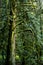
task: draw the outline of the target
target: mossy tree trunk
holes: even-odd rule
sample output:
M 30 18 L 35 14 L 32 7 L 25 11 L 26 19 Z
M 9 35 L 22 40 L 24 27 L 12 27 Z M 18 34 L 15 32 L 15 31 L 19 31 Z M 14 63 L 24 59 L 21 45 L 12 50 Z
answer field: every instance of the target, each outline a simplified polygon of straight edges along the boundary
M 15 37 L 13 32 L 15 31 L 12 31 L 12 30 L 15 25 L 15 21 L 14 23 L 13 19 L 10 18 L 9 23 L 9 32 L 8 36 L 9 34 L 8 40 L 7 49 L 7 53 L 5 65 L 15 65 L 15 51 L 14 53 L 15 45 Z M 12 1 L 10 1 L 10 9 L 9 7 L 10 11 L 11 12 L 9 12 L 11 17 L 13 18 L 12 5 Z M 8 18 L 9 20 L 9 17 Z

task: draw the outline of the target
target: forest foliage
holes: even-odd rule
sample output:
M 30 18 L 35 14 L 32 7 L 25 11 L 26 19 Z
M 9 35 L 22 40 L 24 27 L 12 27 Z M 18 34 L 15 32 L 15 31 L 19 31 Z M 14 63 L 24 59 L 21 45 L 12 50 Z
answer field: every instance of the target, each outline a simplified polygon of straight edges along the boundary
M 43 65 L 43 2 L 42 4 L 43 0 L 0 0 L 1 5 L 0 8 L 0 65 L 4 65 L 8 63 L 8 65 L 10 64 L 11 65 Z M 10 63 L 9 61 L 10 59 Z

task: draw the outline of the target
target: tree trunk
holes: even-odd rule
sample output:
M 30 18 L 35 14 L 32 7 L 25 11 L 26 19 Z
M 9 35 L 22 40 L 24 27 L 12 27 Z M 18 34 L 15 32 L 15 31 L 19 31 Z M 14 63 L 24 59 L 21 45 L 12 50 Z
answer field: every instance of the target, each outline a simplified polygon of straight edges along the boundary
M 15 33 L 14 35 L 15 31 L 15 28 L 12 32 L 12 36 L 11 43 L 12 41 L 11 48 L 11 53 L 12 65 L 15 65 Z M 15 27 L 15 22 L 13 20 L 13 27 L 11 28 Z
M 15 65 L 15 36 L 14 33 L 15 33 L 15 29 L 13 30 L 13 27 L 15 27 L 15 21 L 13 19 L 15 19 L 13 18 L 13 13 L 12 10 L 10 10 L 11 11 L 10 13 L 10 16 L 12 16 L 13 19 L 12 20 L 10 20 L 10 25 L 9 25 L 9 38 L 8 38 L 8 45 L 7 45 L 7 56 L 6 56 L 6 65 Z M 13 9 L 13 6 L 11 6 L 12 5 L 12 1 L 10 6 L 11 8 L 10 9 Z M 17 15 L 15 14 L 14 16 Z M 12 30 L 13 30 L 13 31 Z

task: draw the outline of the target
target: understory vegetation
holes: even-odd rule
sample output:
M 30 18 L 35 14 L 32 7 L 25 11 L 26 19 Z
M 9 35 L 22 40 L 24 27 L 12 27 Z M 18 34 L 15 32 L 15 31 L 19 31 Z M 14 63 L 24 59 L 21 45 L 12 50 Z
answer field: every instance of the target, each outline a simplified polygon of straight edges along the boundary
M 43 0 L 0 0 L 0 65 L 43 65 Z

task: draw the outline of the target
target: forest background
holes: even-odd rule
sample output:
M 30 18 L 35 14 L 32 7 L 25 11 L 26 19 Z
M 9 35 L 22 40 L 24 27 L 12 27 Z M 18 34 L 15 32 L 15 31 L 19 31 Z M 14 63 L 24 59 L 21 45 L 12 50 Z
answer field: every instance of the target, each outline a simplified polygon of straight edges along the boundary
M 43 0 L 0 0 L 0 65 L 43 65 Z

